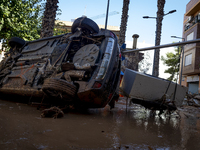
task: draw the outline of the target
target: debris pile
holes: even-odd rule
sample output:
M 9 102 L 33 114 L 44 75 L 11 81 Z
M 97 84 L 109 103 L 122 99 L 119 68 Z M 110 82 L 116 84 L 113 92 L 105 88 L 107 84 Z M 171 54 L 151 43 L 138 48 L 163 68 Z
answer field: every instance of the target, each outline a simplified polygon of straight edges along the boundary
M 53 107 L 46 109 L 43 110 L 41 116 L 41 117 L 45 118 L 43 117 L 53 117 L 54 119 L 63 117 L 64 116 L 64 112 L 59 108 L 54 106 L 55 107 Z
M 196 107 L 200 107 L 200 94 L 195 94 L 187 93 L 186 98 L 187 105 Z
M 148 109 L 153 110 L 153 111 L 158 110 L 160 111 L 159 115 L 163 113 L 164 110 L 167 110 L 167 113 L 171 114 L 171 112 L 175 111 L 177 108 L 175 104 L 174 105 L 174 101 L 172 101 L 166 97 L 169 97 L 167 96 L 169 95 L 165 94 L 161 97 L 162 98 L 154 101 L 151 101 L 143 100 L 132 98 L 131 100 L 133 103 L 142 105 L 143 106 Z

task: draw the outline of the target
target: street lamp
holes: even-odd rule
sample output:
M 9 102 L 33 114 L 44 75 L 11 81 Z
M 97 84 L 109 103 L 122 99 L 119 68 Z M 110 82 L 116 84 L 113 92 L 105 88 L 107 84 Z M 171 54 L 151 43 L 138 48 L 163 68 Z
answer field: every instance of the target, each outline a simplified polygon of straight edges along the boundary
M 171 38 L 174 38 L 183 39 L 184 42 L 185 40 L 185 38 L 175 36 L 171 36 Z
M 156 48 L 154 51 L 154 55 L 153 68 L 152 75 L 154 75 L 155 69 L 155 62 L 156 52 Z M 156 26 L 155 37 L 155 47 L 157 44 L 157 42 L 156 42 L 158 38 L 158 30 Z M 159 17 L 159 18 L 167 15 L 170 14 L 174 13 L 175 11 L 176 13 L 176 10 L 172 10 L 162 16 Z M 157 20 L 158 18 L 158 17 L 155 17 L 143 16 L 144 19 L 150 19 L 148 18 L 155 19 Z M 158 21 L 156 21 L 156 22 L 157 22 Z M 159 43 L 159 45 L 160 45 L 160 44 Z M 158 50 L 159 50 L 159 49 L 158 48 Z M 159 65 L 159 64 L 158 63 L 158 65 Z M 158 69 L 158 71 L 159 71 L 159 70 Z
M 155 17 L 143 16 L 144 19 L 152 18 L 155 19 L 158 17 Z
M 180 80 L 180 86 L 182 82 L 182 71 L 183 65 L 184 51 L 184 46 L 182 46 L 182 56 L 181 63 L 181 67 Z M 175 36 L 171 36 L 171 38 L 174 38 L 183 39 L 181 40 L 185 41 L 185 38 Z
M 162 16 L 165 16 L 172 13 L 176 12 L 176 10 L 172 10 L 167 13 Z M 157 17 L 155 17 L 143 16 L 144 19 L 153 18 L 153 19 L 157 19 Z
M 170 14 L 174 13 L 175 11 L 176 13 L 176 10 L 172 10 L 168 12 L 169 13 L 164 14 L 164 16 Z

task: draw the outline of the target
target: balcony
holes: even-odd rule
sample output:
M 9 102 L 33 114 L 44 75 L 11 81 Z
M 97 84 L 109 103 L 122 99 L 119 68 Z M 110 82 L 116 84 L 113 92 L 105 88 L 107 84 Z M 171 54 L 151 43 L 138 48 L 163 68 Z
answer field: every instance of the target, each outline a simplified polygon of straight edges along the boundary
M 200 13 L 194 17 L 191 16 L 189 17 L 187 22 L 184 26 L 184 31 L 186 31 L 196 24 L 200 22 Z
M 200 5 L 200 0 L 192 0 L 187 4 L 186 8 L 186 12 L 185 16 L 191 16 L 195 14 L 195 13 L 199 11 Z

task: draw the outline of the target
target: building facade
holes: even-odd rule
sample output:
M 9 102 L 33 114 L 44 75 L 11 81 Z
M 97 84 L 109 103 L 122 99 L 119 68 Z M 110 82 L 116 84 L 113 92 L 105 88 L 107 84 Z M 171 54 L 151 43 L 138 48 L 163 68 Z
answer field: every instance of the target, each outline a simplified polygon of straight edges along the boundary
M 71 27 L 73 23 L 74 22 L 66 21 L 56 20 L 55 23 L 55 27 L 61 26 L 65 26 L 63 27 L 66 28 L 68 32 L 71 32 Z M 118 38 L 119 38 L 120 30 L 118 26 L 109 26 L 108 24 L 107 29 L 110 30 L 115 33 Z M 98 25 L 100 29 L 103 28 L 105 28 L 105 25 Z
M 186 86 L 191 93 L 200 93 L 200 43 L 197 43 L 193 44 L 188 44 L 184 46 L 183 66 L 182 73 L 182 85 Z M 190 0 L 190 1 L 186 6 L 186 13 L 184 14 L 183 31 L 183 39 L 186 41 L 192 40 L 200 38 L 200 0 Z

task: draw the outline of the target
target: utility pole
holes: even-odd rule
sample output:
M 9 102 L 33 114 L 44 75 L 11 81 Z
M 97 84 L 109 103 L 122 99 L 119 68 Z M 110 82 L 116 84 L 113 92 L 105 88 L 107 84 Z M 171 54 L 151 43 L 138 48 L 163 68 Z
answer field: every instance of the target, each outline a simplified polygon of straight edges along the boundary
M 181 48 L 182 55 L 181 62 L 181 66 L 180 70 L 181 68 L 180 73 L 180 86 L 182 82 L 182 72 L 183 66 L 184 52 L 184 45 L 182 45 Z M 183 38 L 175 36 L 170 36 L 173 38 L 177 38 L 182 39 L 185 43 L 185 38 Z
M 110 0 L 108 0 L 107 5 L 106 20 L 105 23 L 105 30 L 107 30 L 107 26 L 108 16 L 109 8 L 109 4 Z

